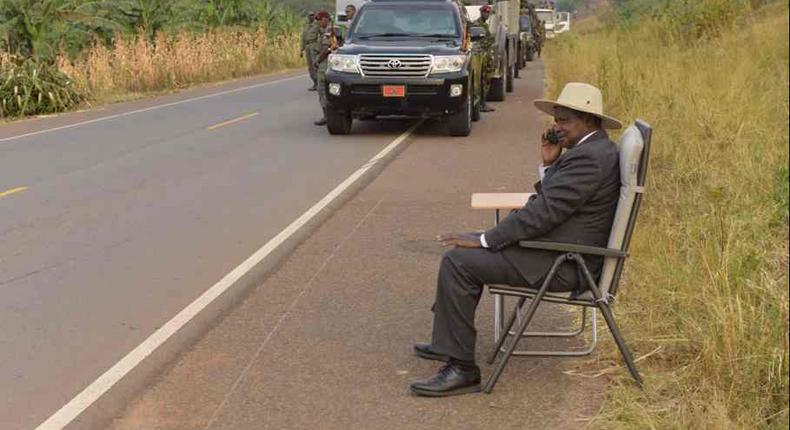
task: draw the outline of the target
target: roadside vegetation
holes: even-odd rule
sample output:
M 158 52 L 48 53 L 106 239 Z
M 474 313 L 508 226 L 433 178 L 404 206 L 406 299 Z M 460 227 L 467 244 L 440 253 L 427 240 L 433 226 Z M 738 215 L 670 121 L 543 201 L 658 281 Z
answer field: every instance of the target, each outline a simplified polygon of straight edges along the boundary
M 627 123 L 642 117 L 654 127 L 647 192 L 636 230 L 624 285 L 615 310 L 647 382 L 645 392 L 637 389 L 619 363 L 619 356 L 613 343 L 605 343 L 598 361 L 603 371 L 594 374 L 610 375 L 612 382 L 604 408 L 590 422 L 588 428 L 671 429 L 788 429 L 788 3 L 738 0 L 661 1 L 613 0 L 611 7 L 548 44 L 545 53 L 550 95 L 556 95 L 566 81 L 588 81 L 603 89 L 607 109 Z
M 105 101 L 132 96 L 136 93 L 177 89 L 200 83 L 215 81 L 300 66 L 299 39 L 303 19 L 299 11 L 278 0 L 0 0 L 0 118 L 64 111 L 86 101 Z

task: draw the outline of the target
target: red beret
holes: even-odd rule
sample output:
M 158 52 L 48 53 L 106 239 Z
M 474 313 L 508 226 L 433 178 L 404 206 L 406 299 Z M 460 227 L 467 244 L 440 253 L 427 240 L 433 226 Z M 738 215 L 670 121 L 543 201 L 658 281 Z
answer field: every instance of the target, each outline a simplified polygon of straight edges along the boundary
M 492 9 L 490 5 L 483 5 L 479 8 L 480 12 L 486 12 L 490 13 L 492 10 Z
M 315 19 L 318 20 L 325 18 L 329 19 L 330 17 L 329 13 L 325 11 L 320 11 L 315 15 Z

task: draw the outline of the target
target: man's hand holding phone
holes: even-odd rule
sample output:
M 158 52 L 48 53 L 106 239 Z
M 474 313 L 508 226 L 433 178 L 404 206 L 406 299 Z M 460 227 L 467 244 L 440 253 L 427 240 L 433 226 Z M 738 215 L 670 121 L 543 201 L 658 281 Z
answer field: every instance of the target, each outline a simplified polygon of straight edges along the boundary
M 555 129 L 553 127 L 546 130 L 541 136 L 542 140 L 541 151 L 543 166 L 548 166 L 554 163 L 561 153 L 562 147 L 559 143 L 560 138 Z

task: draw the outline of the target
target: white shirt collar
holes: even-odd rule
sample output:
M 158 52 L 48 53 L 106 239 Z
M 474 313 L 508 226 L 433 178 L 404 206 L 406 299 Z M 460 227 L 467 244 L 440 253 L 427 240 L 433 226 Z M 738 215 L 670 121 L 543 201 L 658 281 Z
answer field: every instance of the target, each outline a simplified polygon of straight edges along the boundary
M 596 130 L 588 134 L 581 139 L 579 141 L 576 145 L 580 145 L 586 140 L 598 131 Z

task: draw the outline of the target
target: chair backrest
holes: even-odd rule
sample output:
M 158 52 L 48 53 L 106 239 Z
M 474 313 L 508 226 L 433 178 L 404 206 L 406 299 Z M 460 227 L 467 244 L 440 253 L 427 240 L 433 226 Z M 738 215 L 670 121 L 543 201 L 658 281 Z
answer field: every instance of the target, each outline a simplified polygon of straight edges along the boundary
M 638 118 L 635 123 L 629 126 L 622 135 L 618 143 L 621 184 L 620 195 L 608 243 L 608 248 L 617 249 L 627 252 L 629 247 L 637 216 L 644 188 L 649 155 L 649 148 L 652 132 L 651 126 Z M 617 289 L 625 258 L 605 257 L 599 284 L 603 296 L 616 294 Z

